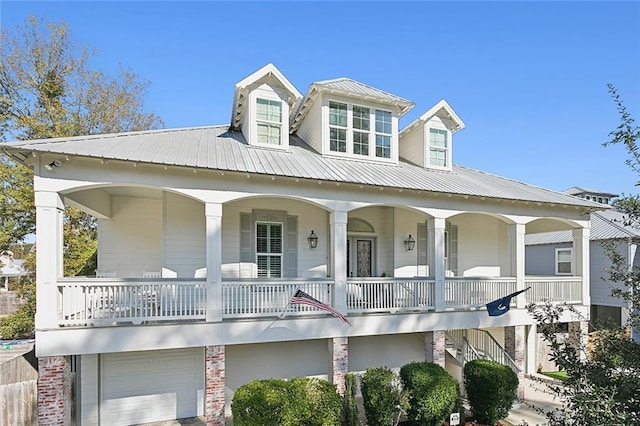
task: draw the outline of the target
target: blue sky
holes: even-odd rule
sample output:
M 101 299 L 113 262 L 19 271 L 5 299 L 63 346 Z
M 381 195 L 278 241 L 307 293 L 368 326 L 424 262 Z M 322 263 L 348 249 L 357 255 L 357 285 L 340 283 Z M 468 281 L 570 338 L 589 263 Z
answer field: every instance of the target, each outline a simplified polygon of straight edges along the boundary
M 113 1 L 109 2 L 5 1 L 0 2 L 0 24 L 9 31 L 31 14 L 56 22 L 66 21 L 77 44 L 96 49 L 93 66 L 112 73 L 122 64 L 152 83 L 145 102 L 148 108 L 163 118 L 167 128 L 229 123 L 234 84 L 271 61 L 304 94 L 311 82 L 345 76 L 412 100 L 417 106 L 400 121 L 403 127 L 443 98 L 447 100 L 467 126 L 454 137 L 454 163 L 559 191 L 575 185 L 619 193 L 638 193 L 638 176 L 624 165 L 626 155 L 622 147 L 601 147 L 620 120 L 605 84 L 615 84 L 632 115 L 640 121 L 640 2 L 225 2 Z

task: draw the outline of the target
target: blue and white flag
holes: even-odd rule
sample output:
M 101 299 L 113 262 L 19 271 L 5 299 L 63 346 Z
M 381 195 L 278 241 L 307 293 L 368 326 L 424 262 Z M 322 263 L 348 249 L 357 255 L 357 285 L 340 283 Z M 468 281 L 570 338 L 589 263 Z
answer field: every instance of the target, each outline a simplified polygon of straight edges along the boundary
M 499 316 L 505 313 L 509 310 L 511 301 L 512 298 L 528 290 L 530 287 L 515 292 L 496 300 L 486 304 L 487 311 L 490 316 Z

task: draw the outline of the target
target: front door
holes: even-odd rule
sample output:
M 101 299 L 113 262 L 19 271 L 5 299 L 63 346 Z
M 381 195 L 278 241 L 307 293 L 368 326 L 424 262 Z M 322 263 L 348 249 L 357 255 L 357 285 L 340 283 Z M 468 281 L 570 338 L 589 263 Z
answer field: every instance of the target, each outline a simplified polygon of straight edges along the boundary
M 371 277 L 373 272 L 373 262 L 374 242 L 374 238 L 347 238 L 347 257 L 348 273 L 349 277 Z

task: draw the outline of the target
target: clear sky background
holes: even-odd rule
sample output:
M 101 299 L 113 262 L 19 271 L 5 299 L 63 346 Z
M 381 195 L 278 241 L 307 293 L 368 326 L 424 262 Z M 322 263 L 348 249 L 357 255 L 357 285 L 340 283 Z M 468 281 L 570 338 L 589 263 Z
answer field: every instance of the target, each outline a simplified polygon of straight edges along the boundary
M 626 155 L 623 147 L 601 147 L 620 121 L 605 84 L 614 83 L 633 116 L 640 122 L 640 2 L 337 2 L 191 2 L 145 1 L 132 2 L 46 1 L 0 1 L 0 24 L 9 31 L 31 14 L 54 22 L 66 21 L 77 44 L 98 50 L 92 66 L 113 73 L 122 64 L 152 83 L 145 101 L 148 109 L 162 117 L 168 128 L 229 123 L 234 84 L 266 64 L 272 61 L 303 95 L 312 82 L 346 76 L 410 100 L 417 106 L 400 120 L 402 128 L 443 98 L 447 100 L 467 126 L 454 136 L 454 163 L 555 190 L 578 186 L 631 195 L 640 192 L 635 184 L 640 178 L 624 165 Z

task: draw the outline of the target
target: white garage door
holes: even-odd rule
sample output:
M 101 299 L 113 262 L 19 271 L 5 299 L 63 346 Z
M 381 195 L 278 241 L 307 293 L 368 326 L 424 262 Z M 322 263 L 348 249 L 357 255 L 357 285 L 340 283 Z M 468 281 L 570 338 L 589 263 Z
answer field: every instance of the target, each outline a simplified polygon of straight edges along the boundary
M 112 426 L 161 421 L 203 415 L 204 411 L 204 351 L 201 347 L 194 349 L 184 349 L 107 354 L 102 357 L 102 373 L 101 424 L 107 424 Z

